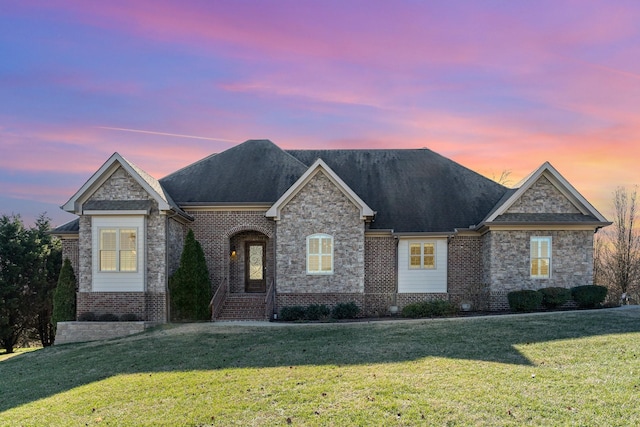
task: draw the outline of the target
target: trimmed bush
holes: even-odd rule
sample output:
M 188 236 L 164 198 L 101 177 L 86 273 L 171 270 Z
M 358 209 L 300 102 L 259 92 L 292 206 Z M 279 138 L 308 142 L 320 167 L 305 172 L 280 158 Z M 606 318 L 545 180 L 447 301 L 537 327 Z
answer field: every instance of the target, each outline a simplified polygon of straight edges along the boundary
M 96 321 L 96 317 L 95 313 L 91 312 L 84 312 L 78 316 L 78 321 Z
M 353 301 L 346 303 L 339 303 L 333 308 L 332 313 L 332 317 L 336 319 L 351 319 L 356 318 L 361 309 Z
M 542 295 L 542 305 L 546 308 L 553 309 L 563 305 L 571 299 L 571 290 L 566 288 L 558 287 L 546 287 L 548 288 L 543 288 L 537 291 Z
M 435 300 L 433 301 L 426 301 L 410 304 L 409 304 L 403 308 L 401 314 L 403 317 L 412 318 L 439 317 L 449 316 L 455 314 L 456 310 L 455 306 L 451 302 L 444 300 Z
M 283 307 L 280 311 L 280 319 L 284 321 L 296 321 L 305 319 L 305 313 L 306 311 L 304 307 L 300 306 L 289 306 Z
M 321 304 L 312 304 L 307 306 L 305 310 L 305 319 L 313 321 L 325 319 L 330 315 L 331 311 L 328 306 Z
M 66 258 L 61 269 L 53 298 L 53 309 L 51 322 L 55 327 L 59 321 L 71 321 L 75 320 L 76 312 L 76 278 L 70 260 Z
M 211 287 L 209 275 L 203 250 L 199 242 L 195 239 L 193 231 L 189 230 L 185 240 L 185 244 L 181 255 L 179 267 L 169 280 L 169 284 L 172 320 L 209 320 L 211 316 L 209 305 L 211 298 Z
M 112 313 L 106 313 L 98 316 L 96 320 L 102 322 L 116 322 L 120 320 L 118 316 Z
M 521 290 L 519 291 L 515 291 L 509 292 L 507 296 L 510 308 L 514 311 L 521 312 L 533 311 L 539 308 L 543 300 L 543 296 L 540 292 L 532 290 Z
M 128 313 L 121 315 L 119 319 L 120 321 L 125 322 L 139 321 L 140 320 L 139 318 L 136 314 L 132 313 Z
M 606 287 L 597 285 L 586 285 L 582 286 L 578 286 L 571 289 L 571 294 L 574 300 L 580 308 L 593 308 L 603 303 L 607 295 L 608 290 Z

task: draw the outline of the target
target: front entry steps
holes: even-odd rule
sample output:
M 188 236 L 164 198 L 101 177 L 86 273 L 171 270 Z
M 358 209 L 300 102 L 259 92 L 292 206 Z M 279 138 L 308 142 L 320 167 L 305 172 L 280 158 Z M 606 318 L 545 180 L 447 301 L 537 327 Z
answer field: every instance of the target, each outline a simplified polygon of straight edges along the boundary
M 253 295 L 249 294 L 228 294 L 224 302 L 220 313 L 215 320 L 268 320 L 265 315 L 266 306 L 264 294 Z

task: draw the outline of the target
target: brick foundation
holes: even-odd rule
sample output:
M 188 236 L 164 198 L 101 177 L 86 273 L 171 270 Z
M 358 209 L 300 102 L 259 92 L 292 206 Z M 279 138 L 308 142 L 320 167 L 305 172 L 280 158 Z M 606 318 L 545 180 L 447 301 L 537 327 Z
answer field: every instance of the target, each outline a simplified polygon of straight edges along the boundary
M 166 294 L 153 294 L 141 292 L 120 292 L 116 293 L 102 292 L 78 292 L 77 297 L 77 317 L 85 313 L 92 312 L 97 316 L 108 313 L 120 316 L 124 314 L 134 314 L 143 320 L 151 322 L 166 322 Z

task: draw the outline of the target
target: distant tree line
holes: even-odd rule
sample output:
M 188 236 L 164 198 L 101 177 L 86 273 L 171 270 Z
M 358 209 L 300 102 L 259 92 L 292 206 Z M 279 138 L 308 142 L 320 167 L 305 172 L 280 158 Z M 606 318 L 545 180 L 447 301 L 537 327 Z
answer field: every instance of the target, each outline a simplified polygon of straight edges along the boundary
M 23 341 L 32 341 L 39 340 L 43 346 L 52 345 L 55 337 L 55 329 L 51 320 L 53 309 L 53 299 L 62 263 L 62 253 L 60 241 L 49 233 L 51 229 L 50 219 L 42 213 L 31 228 L 26 228 L 19 215 L 1 215 L 0 220 L 0 346 L 8 353 L 13 352 L 14 347 Z
M 640 227 L 638 214 L 637 185 L 630 190 L 620 186 L 613 192 L 613 212 L 612 225 L 600 231 L 596 235 L 594 249 L 594 280 L 596 284 L 605 286 L 609 289 L 610 303 L 640 303 Z

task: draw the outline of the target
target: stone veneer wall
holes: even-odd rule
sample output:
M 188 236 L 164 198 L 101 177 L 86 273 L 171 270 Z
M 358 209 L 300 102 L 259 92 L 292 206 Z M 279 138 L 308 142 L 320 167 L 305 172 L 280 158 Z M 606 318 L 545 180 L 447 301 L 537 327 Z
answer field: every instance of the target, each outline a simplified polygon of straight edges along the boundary
M 340 302 L 354 301 L 360 307 L 363 314 L 365 305 L 364 290 L 364 240 L 364 222 L 360 217 L 360 211 L 322 172 L 318 172 L 282 209 L 276 230 L 276 278 L 277 282 L 276 309 L 286 306 L 295 305 L 322 304 L 332 306 Z M 333 274 L 317 275 L 307 274 L 306 256 L 307 236 L 317 233 L 323 233 L 333 236 Z
M 515 290 L 528 289 L 536 290 L 541 288 L 554 286 L 567 288 L 580 285 L 593 285 L 593 230 L 575 231 L 541 230 L 521 230 L 519 231 L 490 231 L 491 236 L 485 237 L 485 242 L 489 245 L 492 256 L 489 260 L 485 273 L 490 285 L 490 310 L 499 310 L 508 308 L 506 296 L 508 292 Z M 534 236 L 552 236 L 552 242 L 551 278 L 546 279 L 535 279 L 530 277 L 530 238 Z
M 190 227 L 194 232 L 195 238 L 202 244 L 212 284 L 212 292 L 216 291 L 219 285 L 230 276 L 230 239 L 234 236 L 245 231 L 257 231 L 271 240 L 275 233 L 275 223 L 264 216 L 267 210 L 251 211 L 213 211 L 187 210 L 189 214 L 195 218 Z M 267 280 L 273 279 L 273 269 L 269 269 L 269 259 L 267 265 Z M 266 254 L 269 255 L 269 249 Z
M 365 249 L 364 222 L 360 217 L 360 211 L 322 172 L 318 172 L 281 210 L 281 218 L 277 225 L 276 251 L 277 257 L 276 261 L 278 298 L 279 306 L 286 294 L 364 294 L 364 253 Z M 334 273 L 326 275 L 308 275 L 306 271 L 306 237 L 316 233 L 325 233 L 334 237 Z
M 129 175 L 123 168 L 119 167 L 113 173 L 91 196 L 88 200 L 152 200 L 152 207 L 149 214 L 146 218 L 146 228 L 145 232 L 146 246 L 145 262 L 147 267 L 145 289 L 145 293 L 99 292 L 92 292 L 91 286 L 92 280 L 92 254 L 91 217 L 86 215 L 80 215 L 79 252 L 79 272 L 78 276 L 79 286 L 77 316 L 89 310 L 99 315 L 105 312 L 116 314 L 133 313 L 148 321 L 159 322 L 166 322 L 166 285 L 167 281 L 166 268 L 166 216 L 160 214 L 157 203 L 134 178 Z M 114 311 L 102 311 L 108 309 Z
M 541 176 L 507 211 L 507 213 L 581 213 L 545 176 Z
M 483 245 L 482 238 L 479 236 L 455 236 L 449 239 L 448 248 L 448 255 L 447 288 L 450 301 L 459 308 L 462 302 L 467 302 L 472 304 L 472 310 L 486 310 L 488 307 L 488 290 L 484 284 L 486 282 L 483 277 Z

